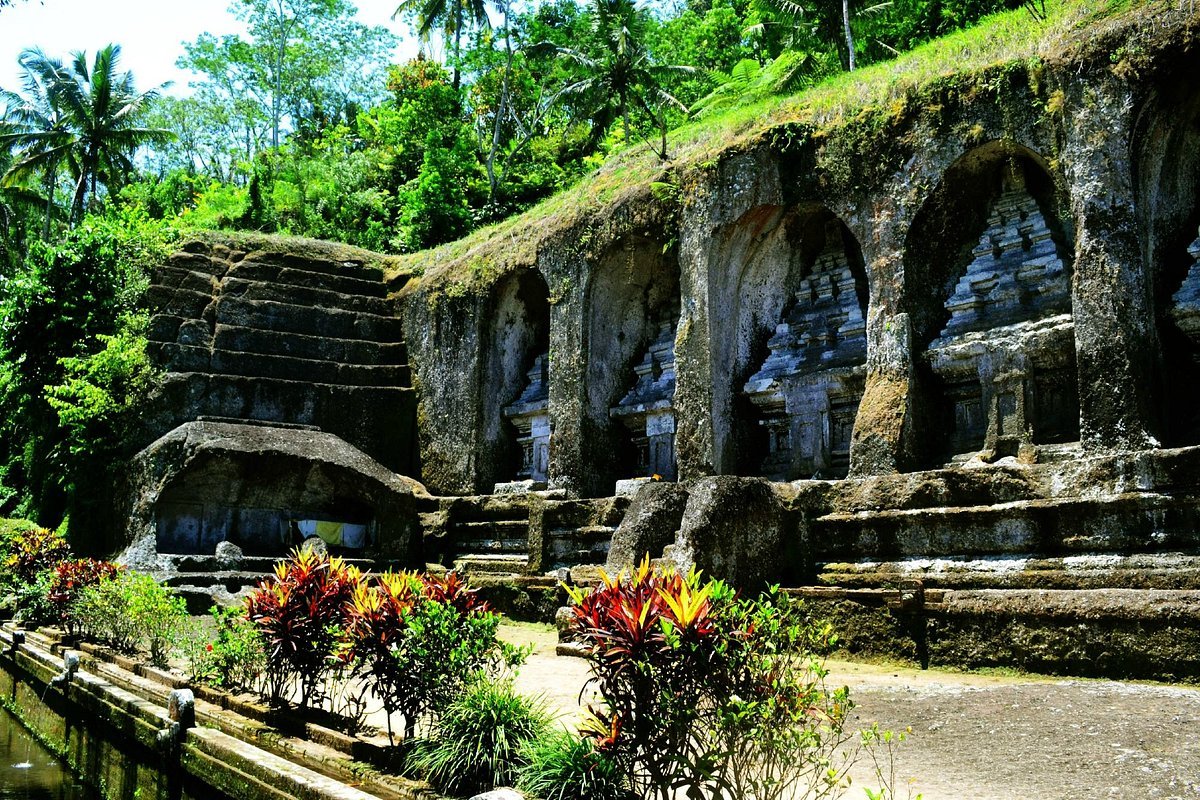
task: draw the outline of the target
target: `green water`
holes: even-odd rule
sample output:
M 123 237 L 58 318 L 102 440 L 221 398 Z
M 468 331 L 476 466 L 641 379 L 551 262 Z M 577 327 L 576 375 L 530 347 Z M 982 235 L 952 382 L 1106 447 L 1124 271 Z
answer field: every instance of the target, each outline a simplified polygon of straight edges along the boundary
M 99 796 L 78 783 L 69 768 L 41 746 L 7 711 L 0 709 L 0 800 L 99 800 Z

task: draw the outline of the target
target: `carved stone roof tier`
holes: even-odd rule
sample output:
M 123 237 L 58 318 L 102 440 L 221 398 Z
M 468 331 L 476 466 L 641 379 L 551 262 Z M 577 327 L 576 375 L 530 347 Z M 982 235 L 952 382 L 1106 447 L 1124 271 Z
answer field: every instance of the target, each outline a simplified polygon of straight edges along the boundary
M 744 391 L 751 393 L 769 390 L 774 382 L 784 376 L 803 374 L 866 361 L 866 327 L 852 272 L 843 250 L 836 246 L 826 248 L 816 260 L 810 275 L 803 280 L 795 293 L 795 301 L 776 327 L 776 331 L 768 343 L 769 353 L 760 370 L 747 381 Z
M 544 353 L 537 356 L 527 374 L 528 382 L 521 395 L 510 405 L 503 409 L 504 416 L 509 418 L 544 413 L 548 406 L 549 389 L 548 370 L 548 353 Z
M 1007 172 L 1004 191 L 992 204 L 986 229 L 972 252 L 973 258 L 945 305 L 951 316 L 934 347 L 948 339 L 973 331 L 983 331 L 1021 321 L 1049 316 L 1070 310 L 1070 280 L 1045 218 L 1035 199 L 1028 193 L 1019 167 Z
M 635 368 L 637 379 L 633 387 L 609 413 L 615 417 L 640 414 L 657 409 L 670 408 L 673 404 L 675 388 L 675 325 L 671 322 L 663 322 L 654 341 L 650 345 L 643 359 Z

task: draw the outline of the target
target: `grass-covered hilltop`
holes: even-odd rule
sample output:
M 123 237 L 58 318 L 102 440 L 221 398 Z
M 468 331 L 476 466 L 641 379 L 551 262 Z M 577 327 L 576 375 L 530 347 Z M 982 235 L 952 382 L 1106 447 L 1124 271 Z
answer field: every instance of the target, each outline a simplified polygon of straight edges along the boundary
M 781 91 L 767 68 L 752 74 L 739 87 L 668 134 L 665 160 L 652 143 L 617 150 L 576 185 L 540 202 L 527 212 L 452 242 L 401 258 L 401 269 L 456 284 L 472 284 L 509 266 L 534 264 L 538 243 L 572 227 L 595 225 L 628 203 L 687 203 L 689 190 L 725 158 L 763 146 L 815 152 L 809 165 L 828 189 L 846 191 L 887 167 L 898 168 L 896 150 L 918 148 L 922 142 L 913 139 L 914 121 L 950 117 L 961 106 L 999 96 L 1012 86 L 1026 88 L 1037 110 L 1049 116 L 1067 114 L 1066 97 L 1054 76 L 1069 65 L 1076 70 L 1106 70 L 1128 79 L 1147 69 L 1152 54 L 1162 49 L 1190 49 L 1198 23 L 1186 3 L 1066 2 L 1046 3 L 1044 16 L 1023 7 L 986 16 L 971 26 L 920 45 L 908 52 L 851 72 L 838 72 L 794 93 Z M 982 142 L 987 132 L 978 127 L 952 131 L 965 143 Z

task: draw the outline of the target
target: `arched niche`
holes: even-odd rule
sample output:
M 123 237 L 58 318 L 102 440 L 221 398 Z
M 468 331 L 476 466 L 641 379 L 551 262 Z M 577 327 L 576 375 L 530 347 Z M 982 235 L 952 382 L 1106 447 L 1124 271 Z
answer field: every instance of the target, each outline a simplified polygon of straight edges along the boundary
M 627 237 L 596 265 L 588 294 L 585 429 L 588 453 L 596 470 L 590 481 L 596 488 L 609 492 L 615 480 L 657 474 L 668 481 L 675 478 L 674 437 L 674 345 L 680 313 L 678 261 L 673 249 L 646 237 Z
M 549 296 L 546 282 L 537 270 L 524 269 L 507 276 L 496 287 L 488 318 L 489 328 L 481 381 L 482 397 L 481 427 L 484 455 L 480 471 L 480 489 L 490 491 L 495 483 L 521 480 L 546 481 L 550 427 L 548 400 Z
M 721 247 L 723 259 L 737 273 L 731 336 L 720 338 L 732 391 L 732 441 L 738 473 L 782 479 L 843 477 L 848 469 L 850 438 L 863 387 L 865 369 L 867 285 L 864 260 L 857 240 L 841 220 L 823 206 L 812 204 L 792 208 L 764 207 L 748 213 L 727 232 Z
M 1038 446 L 1059 445 L 1079 440 L 1079 406 L 1071 300 L 1073 234 L 1065 200 L 1042 157 L 1012 142 L 995 141 L 969 151 L 951 166 L 915 218 L 905 243 L 902 302 L 912 321 L 919 380 L 918 440 L 927 443 L 926 460 L 932 465 L 977 455 L 989 459 L 1007 456 L 1037 457 Z
M 1200 92 L 1193 81 L 1168 81 L 1142 111 L 1137 129 L 1134 161 L 1138 211 L 1143 235 L 1144 261 L 1152 276 L 1156 332 L 1161 354 L 1162 384 L 1161 419 L 1155 421 L 1158 435 L 1164 444 L 1175 446 L 1200 444 L 1200 248 Z

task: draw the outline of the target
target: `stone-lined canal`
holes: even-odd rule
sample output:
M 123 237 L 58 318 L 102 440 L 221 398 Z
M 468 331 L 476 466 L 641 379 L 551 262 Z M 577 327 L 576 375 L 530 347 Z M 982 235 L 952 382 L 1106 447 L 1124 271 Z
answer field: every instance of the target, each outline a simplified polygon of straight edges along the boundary
M 80 784 L 69 768 L 46 749 L 7 711 L 0 709 L 0 800 L 98 800 L 99 795 Z

